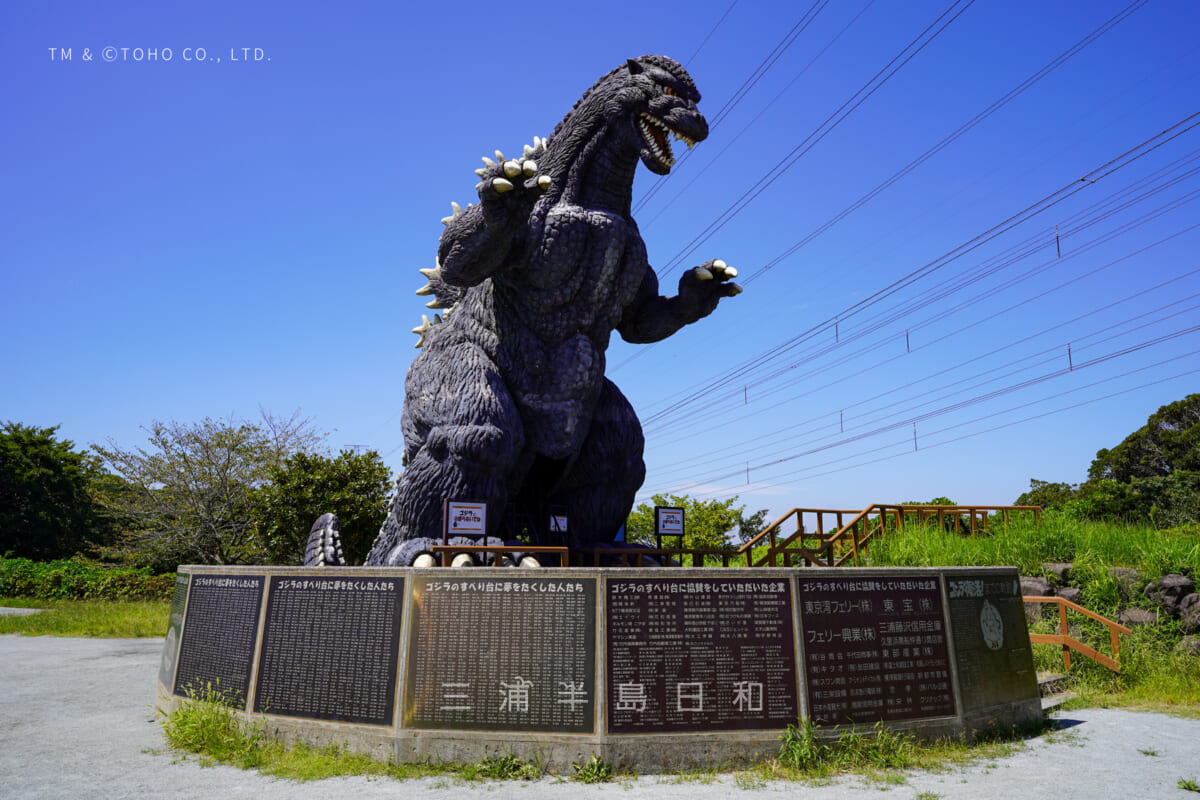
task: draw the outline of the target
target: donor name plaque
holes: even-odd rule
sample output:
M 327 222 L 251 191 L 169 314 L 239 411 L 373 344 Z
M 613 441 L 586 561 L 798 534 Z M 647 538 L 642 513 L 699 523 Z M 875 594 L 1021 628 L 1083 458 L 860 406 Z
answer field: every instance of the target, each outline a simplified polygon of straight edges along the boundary
M 1032 648 L 1025 622 L 1023 601 L 1017 576 L 982 572 L 965 572 L 946 576 L 948 598 L 963 704 L 968 709 L 987 708 L 1037 695 L 1037 680 L 1033 665 Z
M 398 577 L 338 577 L 331 569 L 302 575 L 271 576 L 254 705 L 254 712 L 314 719 L 380 725 L 392 725 L 405 579 Z
M 414 577 L 404 714 L 405 728 L 590 733 L 595 729 L 595 620 L 596 579 L 587 576 L 478 578 L 458 577 L 456 571 L 444 570 L 445 577 Z
M 790 580 L 782 579 L 693 578 L 607 579 L 608 730 L 613 733 L 629 733 L 781 729 L 798 719 Z
M 796 578 L 810 718 L 815 725 L 868 723 L 954 715 L 956 711 L 939 576 L 886 576 Z
M 238 708 L 245 708 L 251 673 L 264 580 L 260 575 L 233 575 L 202 574 L 193 576 L 187 603 L 183 641 L 180 646 L 173 693 L 177 695 L 187 695 L 212 689 Z

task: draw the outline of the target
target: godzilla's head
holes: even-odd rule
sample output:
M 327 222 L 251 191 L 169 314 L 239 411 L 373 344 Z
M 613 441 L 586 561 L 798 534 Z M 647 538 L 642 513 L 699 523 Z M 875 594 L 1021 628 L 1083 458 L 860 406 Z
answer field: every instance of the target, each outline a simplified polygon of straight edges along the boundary
M 700 96 L 691 78 L 683 67 L 672 59 L 661 56 L 644 56 L 629 61 L 611 75 L 617 84 L 610 100 L 609 112 L 614 116 L 623 115 L 629 120 L 628 134 L 637 147 L 640 158 L 646 167 L 657 174 L 667 174 L 675 162 L 670 140 L 675 137 L 690 147 L 708 136 L 707 122 L 697 109 Z
M 549 160 L 564 169 L 574 171 L 584 163 L 602 169 L 623 166 L 633 169 L 639 159 L 656 174 L 667 174 L 675 162 L 670 139 L 678 138 L 690 147 L 708 136 L 707 123 L 696 107 L 700 95 L 686 69 L 670 58 L 651 55 L 629 60 L 604 76 L 579 100 L 555 130 L 549 141 Z

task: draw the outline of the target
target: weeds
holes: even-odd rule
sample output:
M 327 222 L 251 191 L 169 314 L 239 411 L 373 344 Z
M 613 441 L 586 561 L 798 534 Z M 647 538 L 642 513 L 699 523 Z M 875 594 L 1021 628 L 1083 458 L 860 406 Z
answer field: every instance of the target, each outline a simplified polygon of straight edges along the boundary
M 535 764 L 522 760 L 511 754 L 501 756 L 484 758 L 476 765 L 469 765 L 463 768 L 462 777 L 468 780 L 536 780 L 542 776 L 542 770 Z
M 613 767 L 602 759 L 597 754 L 593 753 L 590 759 L 582 764 L 573 763 L 572 766 L 575 771 L 572 780 L 582 783 L 589 784 L 610 782 L 613 777 Z
M 1200 792 L 1200 785 L 1195 778 L 1180 778 L 1177 783 L 1178 788 L 1188 791 L 1195 792 Z

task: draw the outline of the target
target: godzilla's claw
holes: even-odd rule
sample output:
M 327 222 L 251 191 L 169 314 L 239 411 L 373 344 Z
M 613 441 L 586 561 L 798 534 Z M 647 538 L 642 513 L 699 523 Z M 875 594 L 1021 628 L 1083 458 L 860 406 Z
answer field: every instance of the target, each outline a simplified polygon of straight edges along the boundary
M 496 151 L 496 160 L 486 157 L 482 158 L 485 167 L 474 172 L 481 180 L 475 187 L 484 203 L 502 194 L 531 203 L 551 187 L 550 177 L 538 173 L 539 167 L 533 156 L 544 154 L 545 146 L 543 141 L 535 138 L 534 146 L 525 145 L 523 157 L 506 159 L 501 151 Z M 512 199 L 505 199 L 506 204 L 519 201 Z
M 711 281 L 714 277 L 713 273 L 709 270 L 703 267 L 697 267 L 694 271 L 697 279 L 701 281 Z
M 705 265 L 719 280 L 725 280 L 737 277 L 738 272 L 735 268 L 728 266 L 723 260 L 715 259 Z

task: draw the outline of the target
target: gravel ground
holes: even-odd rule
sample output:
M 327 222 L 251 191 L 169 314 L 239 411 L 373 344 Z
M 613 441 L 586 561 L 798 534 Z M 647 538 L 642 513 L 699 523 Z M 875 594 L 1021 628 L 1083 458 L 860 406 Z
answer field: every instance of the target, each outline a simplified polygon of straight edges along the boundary
M 1200 779 L 1200 721 L 1154 714 L 1098 709 L 1066 712 L 1058 717 L 1059 730 L 1031 740 L 1013 755 L 938 774 L 911 773 L 902 784 L 878 784 L 856 777 L 821 786 L 776 782 L 746 787 L 730 777 L 710 782 L 680 782 L 669 776 L 652 776 L 590 787 L 556 780 L 470 784 L 448 779 L 395 780 L 354 778 L 295 784 L 228 767 L 202 767 L 194 760 L 182 760 L 167 751 L 151 705 L 162 639 L 118 640 L 70 639 L 0 635 L 0 798 L 194 798 L 254 797 L 258 800 L 281 798 L 455 798 L 652 798 L 692 800 L 744 797 L 800 796 L 807 800 L 842 800 L 857 798 L 974 800 L 988 798 L 1063 796 L 1078 800 L 1097 798 L 1181 798 L 1200 796 L 1177 787 L 1180 778 Z

